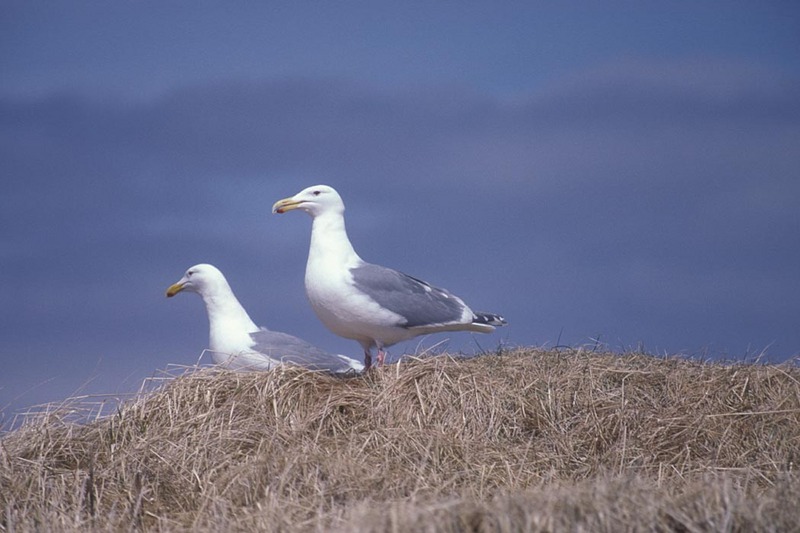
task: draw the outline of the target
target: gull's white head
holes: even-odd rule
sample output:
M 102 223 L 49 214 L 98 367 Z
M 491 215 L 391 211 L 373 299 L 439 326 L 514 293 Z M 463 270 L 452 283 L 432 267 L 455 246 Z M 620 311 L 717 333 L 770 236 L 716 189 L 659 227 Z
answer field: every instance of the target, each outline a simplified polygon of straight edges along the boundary
M 321 214 L 329 212 L 337 212 L 340 214 L 344 212 L 344 204 L 341 197 L 335 189 L 326 185 L 316 185 L 305 189 L 293 196 L 278 201 L 273 205 L 272 212 L 281 214 L 291 210 L 300 209 L 315 217 Z
M 208 290 L 225 283 L 225 279 L 221 271 L 212 265 L 208 264 L 199 264 L 189 268 L 181 279 L 167 289 L 166 296 L 171 297 L 185 290 L 202 294 Z

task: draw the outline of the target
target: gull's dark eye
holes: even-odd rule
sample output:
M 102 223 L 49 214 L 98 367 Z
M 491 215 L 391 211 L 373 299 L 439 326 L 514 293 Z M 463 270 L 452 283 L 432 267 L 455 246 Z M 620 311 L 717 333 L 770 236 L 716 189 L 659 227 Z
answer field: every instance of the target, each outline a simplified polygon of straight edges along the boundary
M 321 191 L 317 190 L 316 190 L 311 193 L 315 196 L 319 196 L 321 193 Z

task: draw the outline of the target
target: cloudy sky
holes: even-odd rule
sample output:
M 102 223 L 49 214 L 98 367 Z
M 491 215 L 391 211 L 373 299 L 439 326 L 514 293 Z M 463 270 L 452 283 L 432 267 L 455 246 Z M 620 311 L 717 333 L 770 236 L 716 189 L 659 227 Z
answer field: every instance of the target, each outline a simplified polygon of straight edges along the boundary
M 305 299 L 302 282 L 311 220 L 304 214 L 270 215 L 272 202 L 319 182 L 335 186 L 346 201 L 349 234 L 359 255 L 452 290 L 476 309 L 505 314 L 511 325 L 490 336 L 448 333 L 394 346 L 394 356 L 445 342 L 452 351 L 495 350 L 499 345 L 574 346 L 599 343 L 616 352 L 638 347 L 655 354 L 782 360 L 800 354 L 800 9 L 795 2 L 700 2 L 687 2 L 522 2 L 168 2 L 3 2 L 0 6 L 0 184 L 1 424 L 21 407 L 83 393 L 125 393 L 170 364 L 194 364 L 207 341 L 207 321 L 200 299 L 189 293 L 167 301 L 163 291 L 196 262 L 218 265 L 257 323 L 298 335 L 331 351 L 360 356 L 357 343 L 335 337 L 316 320 Z

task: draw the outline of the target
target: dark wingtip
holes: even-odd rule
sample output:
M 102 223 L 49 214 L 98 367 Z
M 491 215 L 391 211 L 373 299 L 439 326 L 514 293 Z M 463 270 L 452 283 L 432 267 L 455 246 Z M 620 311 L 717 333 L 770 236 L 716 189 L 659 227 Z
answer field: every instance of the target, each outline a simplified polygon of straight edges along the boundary
M 476 313 L 475 317 L 474 322 L 481 324 L 485 324 L 495 326 L 502 326 L 507 325 L 507 322 L 503 316 L 495 314 L 487 313 Z

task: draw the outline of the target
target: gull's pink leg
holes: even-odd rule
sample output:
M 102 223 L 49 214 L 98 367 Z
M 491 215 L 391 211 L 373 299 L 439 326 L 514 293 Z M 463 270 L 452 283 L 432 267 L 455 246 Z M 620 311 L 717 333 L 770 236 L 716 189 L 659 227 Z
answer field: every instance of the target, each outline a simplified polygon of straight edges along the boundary
M 366 371 L 370 369 L 371 367 L 372 359 L 371 354 L 369 350 L 365 350 L 364 355 L 364 370 Z M 378 357 L 380 358 L 380 351 Z
M 382 345 L 378 345 L 377 348 L 378 348 L 377 357 L 377 366 L 383 366 L 384 364 L 385 357 L 386 353 Z

